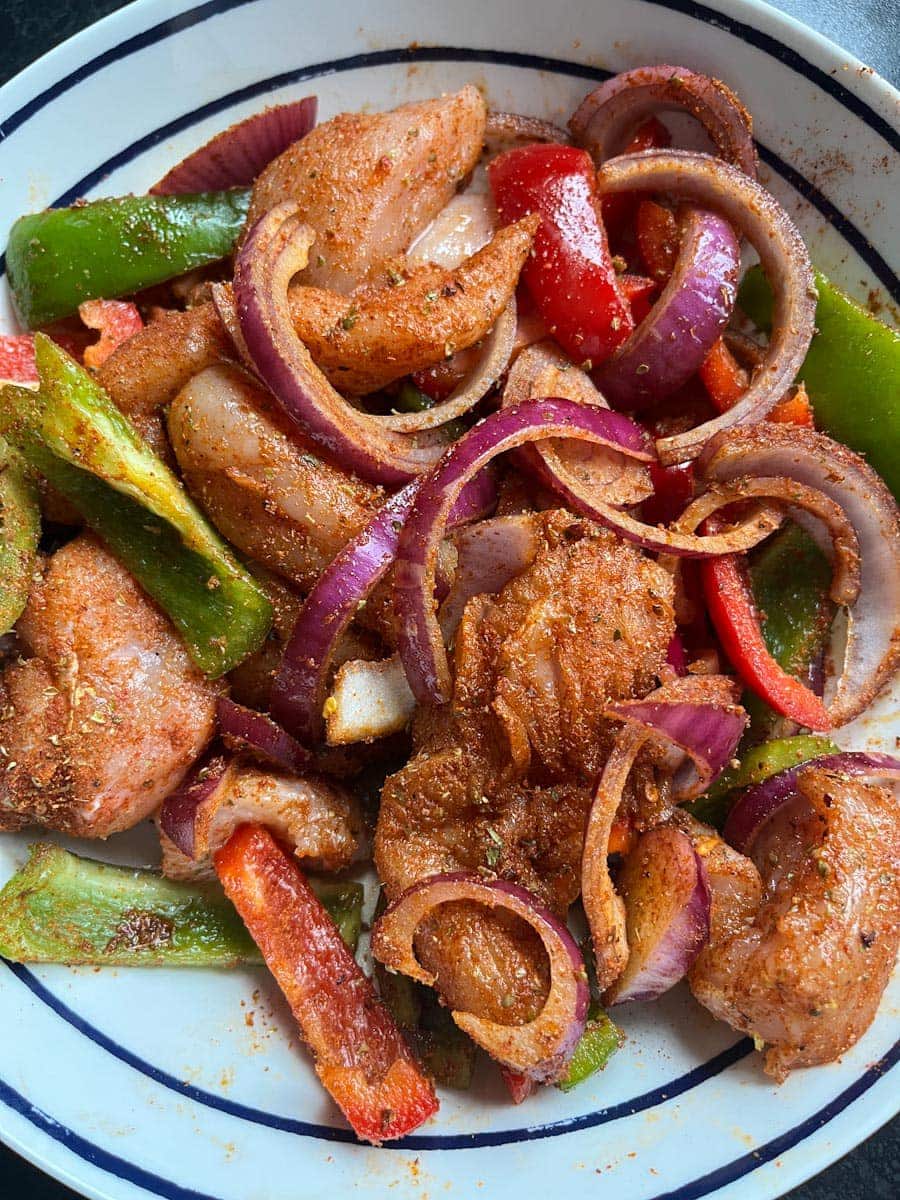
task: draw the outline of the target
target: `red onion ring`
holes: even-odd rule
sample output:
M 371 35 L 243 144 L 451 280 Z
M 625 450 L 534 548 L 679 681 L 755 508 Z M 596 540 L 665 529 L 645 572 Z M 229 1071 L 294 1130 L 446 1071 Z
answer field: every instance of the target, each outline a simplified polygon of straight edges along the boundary
M 212 750 L 197 761 L 177 789 L 166 798 L 159 812 L 159 822 L 163 831 L 183 855 L 193 860 L 195 851 L 196 814 L 199 807 L 208 802 L 225 782 L 232 760 L 230 755 Z
M 687 205 L 679 215 L 680 238 L 677 260 L 663 292 L 647 316 L 612 358 L 595 370 L 594 380 L 614 406 L 628 410 L 645 407 L 671 394 L 695 374 L 731 317 L 736 297 L 740 258 L 739 242 L 727 221 L 713 212 Z
M 810 768 L 853 777 L 874 777 L 900 781 L 900 758 L 880 753 L 843 752 L 818 757 L 789 768 L 743 791 L 731 810 L 723 830 L 724 839 L 742 854 L 749 855 L 754 841 L 761 827 L 788 801 L 796 795 L 798 776 Z
M 335 645 L 353 620 L 358 610 L 395 561 L 403 525 L 413 507 L 421 485 L 418 479 L 390 498 L 359 534 L 345 545 L 320 576 L 299 613 L 272 686 L 269 708 L 274 719 L 303 744 L 313 746 L 322 739 L 323 711 Z M 497 495 L 490 475 L 483 473 L 456 497 L 447 524 L 458 524 L 481 515 Z
M 640 460 L 648 461 L 643 431 L 623 415 L 559 398 L 526 401 L 500 410 L 481 421 L 448 451 L 438 468 L 425 479 L 401 536 L 394 582 L 395 609 L 400 625 L 398 648 L 411 689 L 420 703 L 444 703 L 450 695 L 450 673 L 440 628 L 432 611 L 437 553 L 450 510 L 465 484 L 498 454 L 547 438 L 573 438 L 616 448 Z M 749 548 L 771 532 L 773 525 L 756 518 L 724 535 L 700 538 L 646 526 L 609 506 L 592 505 L 557 481 L 557 488 L 574 510 L 619 532 L 624 537 L 650 550 L 695 556 L 715 555 Z
M 488 110 L 485 128 L 485 142 L 489 153 L 494 153 L 512 146 L 533 143 L 568 144 L 571 140 L 566 130 L 550 122 L 531 116 L 498 110 Z
M 627 856 L 618 878 L 618 887 L 626 909 L 626 933 L 631 950 L 625 969 L 605 995 L 604 1002 L 609 1005 L 656 999 L 683 978 L 709 938 L 711 900 L 702 862 L 688 834 L 673 826 L 663 826 L 644 833 Z
M 587 977 L 581 952 L 569 929 L 522 886 L 502 880 L 484 880 L 475 874 L 461 872 L 435 875 L 412 886 L 388 907 L 372 931 L 372 953 L 387 966 L 431 987 L 436 978 L 422 967 L 414 955 L 415 931 L 434 909 L 445 903 L 465 900 L 511 912 L 527 923 L 539 936 L 546 951 L 550 969 L 550 989 L 542 1012 L 523 1025 L 503 1025 L 457 1009 L 451 1012 L 454 1022 L 499 1062 L 541 1083 L 559 1079 L 584 1031 L 589 1000 Z
M 720 81 L 677 66 L 655 65 L 623 72 L 606 81 L 587 95 L 568 123 L 575 143 L 588 149 L 598 164 L 604 163 L 621 149 L 630 133 L 648 117 L 662 111 L 687 111 L 700 122 L 716 146 L 721 157 L 752 178 L 756 179 L 757 165 L 750 115 L 733 92 Z
M 316 125 L 317 97 L 309 96 L 297 101 L 267 108 L 228 128 L 185 158 L 150 189 L 150 194 L 165 195 L 213 191 L 251 185 L 265 167 L 291 145 L 302 138 Z
M 719 675 L 683 676 L 662 686 L 642 700 L 625 701 L 609 706 L 604 715 L 642 728 L 650 735 L 661 738 L 683 753 L 685 759 L 674 772 L 672 782 L 672 799 L 676 802 L 691 800 L 704 793 L 720 775 L 733 756 L 747 723 L 747 714 L 738 702 L 740 689 L 733 679 Z
M 813 275 L 804 241 L 788 215 L 766 189 L 735 168 L 711 156 L 680 151 L 654 150 L 612 159 L 598 171 L 598 188 L 601 195 L 635 190 L 665 192 L 718 212 L 755 247 L 775 295 L 772 333 L 762 365 L 754 372 L 749 388 L 732 408 L 688 432 L 657 440 L 657 449 L 661 463 L 668 465 L 696 457 L 711 436 L 731 427 L 758 421 L 783 397 L 804 361 L 814 330 L 816 294 Z
M 248 750 L 263 757 L 268 762 L 295 774 L 300 774 L 313 768 L 314 762 L 312 754 L 292 737 L 269 716 L 239 704 L 227 697 L 220 697 L 217 702 L 217 716 L 220 732 L 229 749 L 237 751 Z
M 699 463 L 701 473 L 707 481 L 726 481 L 748 474 L 783 476 L 824 493 L 842 509 L 857 537 L 860 557 L 858 595 L 854 603 L 846 593 L 838 595 L 838 603 L 850 603 L 846 643 L 841 672 L 827 685 L 825 698 L 828 714 L 835 727 L 845 724 L 864 711 L 900 665 L 900 638 L 897 633 L 897 614 L 900 609 L 900 514 L 889 489 L 866 462 L 846 447 L 811 429 L 767 423 L 722 434 L 710 441 Z
M 369 481 L 394 486 L 405 483 L 433 466 L 444 448 L 432 441 L 426 445 L 383 428 L 377 419 L 352 407 L 340 396 L 314 364 L 307 349 L 294 332 L 288 300 L 288 286 L 295 273 L 305 267 L 315 232 L 299 221 L 297 204 L 290 201 L 277 205 L 253 226 L 237 257 L 234 281 L 234 297 L 242 335 L 256 372 L 294 422 L 341 465 Z

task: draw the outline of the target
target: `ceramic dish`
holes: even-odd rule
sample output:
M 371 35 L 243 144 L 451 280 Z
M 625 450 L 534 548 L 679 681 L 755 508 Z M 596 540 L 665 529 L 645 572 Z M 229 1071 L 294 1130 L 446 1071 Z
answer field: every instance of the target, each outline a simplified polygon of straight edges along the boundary
M 552 1088 L 515 1109 L 486 1070 L 471 1093 L 445 1094 L 439 1117 L 406 1141 L 381 1150 L 357 1144 L 317 1082 L 273 987 L 263 974 L 25 968 L 0 962 L 0 1137 L 40 1167 L 87 1196 L 115 1200 L 266 1200 L 371 1194 L 402 1198 L 490 1196 L 494 1200 L 562 1191 L 573 1200 L 613 1188 L 618 1200 L 775 1197 L 826 1166 L 890 1118 L 897 1104 L 897 985 L 885 995 L 877 1022 L 839 1065 L 795 1073 L 779 1088 L 766 1079 L 749 1043 L 709 1017 L 681 987 L 657 1003 L 622 1010 L 628 1044 L 604 1072 L 566 1096 Z M 339 4 L 286 0 L 211 0 L 202 4 L 141 0 L 56 49 L 0 92 L 0 230 L 22 212 L 76 198 L 143 190 L 192 147 L 263 104 L 317 91 L 321 117 L 367 105 L 381 109 L 475 81 L 498 107 L 563 120 L 583 93 L 609 73 L 654 60 L 681 63 L 728 80 L 753 112 L 765 181 L 798 219 L 817 264 L 860 298 L 887 306 L 900 301 L 900 167 L 897 92 L 831 44 L 761 3 L 720 0 L 716 9 L 684 0 L 523 0 L 513 3 L 344 0 Z M 884 698 L 861 722 L 841 732 L 847 746 L 894 749 L 896 707 Z M 110 860 L 146 863 L 156 860 L 149 827 L 99 847 Z M 0 882 L 23 860 L 27 838 L 0 838 Z M 0 329 L 12 327 L 6 292 L 0 298 Z

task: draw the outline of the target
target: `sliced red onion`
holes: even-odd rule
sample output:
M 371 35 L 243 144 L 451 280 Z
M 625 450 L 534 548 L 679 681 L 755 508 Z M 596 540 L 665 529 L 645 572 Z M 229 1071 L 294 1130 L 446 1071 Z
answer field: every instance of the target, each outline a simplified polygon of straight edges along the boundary
M 655 150 L 619 157 L 604 164 L 598 173 L 598 189 L 602 195 L 635 190 L 664 192 L 715 211 L 725 218 L 738 234 L 745 235 L 756 251 L 775 295 L 772 333 L 763 363 L 753 374 L 749 388 L 732 408 L 688 432 L 657 440 L 660 461 L 666 465 L 695 458 L 712 435 L 732 426 L 757 422 L 783 397 L 804 361 L 814 330 L 816 290 L 805 242 L 787 214 L 768 191 L 737 169 L 714 157 L 682 151 Z
M 485 141 L 488 154 L 492 154 L 513 146 L 533 143 L 568 144 L 571 140 L 566 130 L 554 124 L 532 116 L 498 110 L 489 110 L 485 128 Z
M 626 931 L 630 952 L 625 969 L 603 998 L 607 1004 L 654 1000 L 683 978 L 710 936 L 710 896 L 701 861 L 688 835 L 674 826 L 665 826 L 644 833 L 626 858 L 617 881 L 626 912 Z
M 376 418 L 384 427 L 400 432 L 409 433 L 438 427 L 467 413 L 492 389 L 508 366 L 516 338 L 517 324 L 515 299 L 511 299 L 482 344 L 475 366 L 469 374 L 445 400 L 431 408 L 411 413 L 392 413 Z
M 731 760 L 747 723 L 747 714 L 738 702 L 740 688 L 733 679 L 719 675 L 683 676 L 662 686 L 642 700 L 620 702 L 609 706 L 605 715 L 637 726 L 681 751 L 685 757 L 674 772 L 672 782 L 672 799 L 677 802 L 691 800 L 707 791 Z
M 672 667 L 678 676 L 682 677 L 687 675 L 688 667 L 687 656 L 683 641 L 677 631 L 672 637 L 668 646 L 666 660 L 668 665 Z
M 595 371 L 594 379 L 610 401 L 618 408 L 635 409 L 647 406 L 673 393 L 695 374 L 730 319 L 736 297 L 740 258 L 740 244 L 728 222 L 713 212 L 687 205 L 679 215 L 680 240 L 677 261 L 662 293 L 652 309 L 614 356 Z
M 213 750 L 209 752 L 194 765 L 177 789 L 166 798 L 159 812 L 159 822 L 163 831 L 184 856 L 193 859 L 195 851 L 196 814 L 199 808 L 210 801 L 221 786 L 225 783 L 231 763 L 230 755 Z
M 710 442 L 699 464 L 703 476 L 710 481 L 724 481 L 747 475 L 781 476 L 820 491 L 840 507 L 855 532 L 860 554 L 858 597 L 851 601 L 852 592 L 837 592 L 839 603 L 850 603 L 843 654 L 834 658 L 843 665 L 835 678 L 828 680 L 824 700 L 834 726 L 844 725 L 865 710 L 900 664 L 900 640 L 896 635 L 897 614 L 900 609 L 900 512 L 886 485 L 861 457 L 823 434 L 808 429 L 766 422 L 757 426 L 725 433 Z
M 412 692 L 420 703 L 444 703 L 450 696 L 450 673 L 441 632 L 434 613 L 434 590 L 437 553 L 450 511 L 463 487 L 498 454 L 547 438 L 572 438 L 615 447 L 642 461 L 648 461 L 644 432 L 626 416 L 563 399 L 530 400 L 501 410 L 482 420 L 448 451 L 438 468 L 425 479 L 401 536 L 394 582 L 395 607 L 400 625 L 398 648 Z M 713 555 L 749 548 L 770 532 L 773 526 L 753 520 L 727 534 L 706 538 L 682 535 L 642 524 L 611 507 L 590 504 L 558 482 L 557 489 L 575 510 L 619 532 L 625 538 L 652 550 L 696 556 Z
M 639 725 L 626 725 L 617 738 L 598 783 L 589 814 L 582 855 L 581 886 L 583 904 L 592 938 L 598 987 L 604 993 L 621 974 L 627 963 L 629 955 L 624 906 L 613 885 L 608 866 L 609 841 L 612 828 L 634 760 L 649 735 Z
M 290 201 L 277 205 L 253 226 L 237 257 L 234 281 L 234 297 L 242 335 L 257 373 L 287 413 L 313 441 L 322 446 L 341 466 L 369 481 L 394 486 L 405 483 L 435 465 L 444 447 L 430 439 L 424 443 L 384 428 L 375 417 L 358 410 L 344 400 L 315 365 L 307 349 L 294 332 L 288 300 L 288 286 L 295 273 L 305 267 L 315 233 L 298 219 L 299 205 Z
M 457 568 L 451 588 L 439 611 L 438 619 L 445 642 L 449 644 L 459 624 L 468 600 L 479 594 L 494 594 L 533 563 L 540 543 L 534 520 L 525 514 L 506 516 L 479 522 L 462 531 L 456 538 Z M 350 661 L 340 667 L 335 676 L 326 718 L 328 745 L 342 745 L 382 737 L 405 728 L 416 707 L 400 659 L 396 656 L 376 662 Z
M 243 336 L 232 289 L 229 285 L 221 282 L 216 282 L 211 285 L 212 300 L 221 321 L 230 338 L 241 363 L 254 377 L 258 378 L 256 368 Z
M 265 167 L 291 145 L 302 138 L 316 125 L 317 97 L 311 96 L 285 104 L 266 108 L 220 133 L 184 159 L 150 189 L 150 194 L 163 195 L 206 192 L 251 185 Z
M 318 579 L 300 611 L 272 686 L 269 708 L 274 719 L 302 743 L 311 747 L 321 741 L 325 701 L 335 646 L 356 615 L 359 608 L 392 566 L 397 552 L 401 531 L 418 494 L 421 481 L 415 481 L 390 498 L 360 533 L 343 547 Z M 458 524 L 484 514 L 487 500 L 496 495 L 490 475 L 484 472 L 457 496 L 447 524 Z
M 558 480 L 570 491 L 580 494 L 587 503 L 618 507 L 635 504 L 648 497 L 653 489 L 647 464 L 621 452 L 619 448 L 561 439 L 523 447 L 517 453 L 524 468 L 552 490 Z M 556 396 L 601 408 L 609 408 L 606 400 L 583 370 L 573 364 L 555 343 L 545 340 L 522 349 L 509 373 L 502 400 L 503 407 L 526 400 L 549 396 Z
M 502 880 L 484 880 L 475 874 L 461 872 L 436 875 L 412 886 L 389 906 L 372 931 L 372 953 L 387 966 L 431 987 L 436 978 L 424 969 L 415 957 L 414 940 L 418 928 L 438 906 L 463 900 L 511 913 L 527 923 L 540 938 L 549 959 L 550 988 L 543 1010 L 532 1020 L 520 1025 L 505 1025 L 459 1010 L 450 1013 L 457 1025 L 498 1061 L 538 1082 L 550 1082 L 561 1076 L 585 1028 L 589 997 L 586 971 L 580 950 L 569 930 L 524 887 Z
M 881 753 L 841 752 L 805 761 L 744 790 L 734 804 L 723 829 L 723 836 L 735 849 L 748 856 L 754 841 L 761 828 L 783 805 L 797 794 L 797 779 L 801 773 L 811 768 L 857 778 L 881 778 L 895 781 L 900 780 L 900 758 Z
M 261 756 L 269 762 L 297 775 L 313 767 L 313 756 L 269 716 L 239 704 L 226 697 L 220 697 L 217 703 L 217 716 L 220 732 L 229 748 L 233 750 L 248 750 Z
M 668 65 L 654 65 L 623 72 L 606 81 L 588 95 L 568 122 L 576 144 L 586 147 L 599 165 L 620 151 L 629 135 L 648 117 L 663 111 L 687 111 L 702 124 L 723 158 L 752 178 L 756 179 L 757 167 L 750 115 L 733 92 L 719 80 L 694 73 L 686 68 Z
M 522 1103 L 531 1096 L 539 1085 L 534 1080 L 523 1074 L 501 1065 L 500 1070 L 501 1078 L 508 1091 L 513 1104 L 518 1105 Z

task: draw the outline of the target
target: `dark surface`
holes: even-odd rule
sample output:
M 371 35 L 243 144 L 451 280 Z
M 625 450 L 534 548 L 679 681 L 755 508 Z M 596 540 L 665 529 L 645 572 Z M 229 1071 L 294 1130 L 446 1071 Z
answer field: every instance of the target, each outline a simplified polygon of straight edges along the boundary
M 780 7 L 846 46 L 894 82 L 900 81 L 900 4 L 895 0 L 866 0 L 849 4 L 832 0 L 782 0 Z M 119 0 L 0 0 L 0 83 L 86 25 L 123 6 Z M 791 1200 L 896 1200 L 900 1192 L 900 1119 L 895 1120 L 825 1172 L 789 1194 Z M 0 1144 L 0 1196 L 5 1200 L 74 1200 L 76 1195 L 42 1174 Z

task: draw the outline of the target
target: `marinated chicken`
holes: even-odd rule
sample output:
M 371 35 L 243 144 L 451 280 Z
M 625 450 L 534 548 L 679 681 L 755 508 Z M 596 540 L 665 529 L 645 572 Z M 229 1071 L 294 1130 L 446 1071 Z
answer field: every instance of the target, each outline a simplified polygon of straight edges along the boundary
M 663 665 L 673 626 L 670 577 L 653 562 L 607 532 L 559 511 L 535 516 L 544 542 L 532 566 L 494 597 L 476 597 L 467 606 L 455 645 L 456 681 L 452 705 L 422 713 L 415 726 L 416 756 L 385 784 L 376 835 L 375 861 L 390 899 L 434 872 L 468 869 L 515 880 L 532 891 L 557 914 L 564 915 L 579 893 L 581 849 L 596 776 L 616 733 L 602 713 L 609 701 L 642 695 L 650 689 Z M 505 1023 L 521 1023 L 541 1008 L 547 984 L 545 954 L 531 931 L 481 907 L 461 903 L 446 906 L 418 932 L 417 952 L 448 1004 Z
M 870 1025 L 895 962 L 900 941 L 900 837 L 896 817 L 896 801 L 887 790 L 811 767 L 798 777 L 798 794 L 761 828 L 750 850 L 762 880 L 763 894 L 758 908 L 752 904 L 754 887 L 746 866 L 713 884 L 713 920 L 711 941 L 692 967 L 689 978 L 695 997 L 717 1016 L 766 1046 L 765 1071 L 781 1082 L 791 1069 L 831 1062 L 853 1045 Z
M 302 218 L 318 235 L 309 264 L 301 276 L 302 283 L 346 293 L 371 277 L 373 269 L 403 252 L 449 201 L 460 183 L 476 164 L 481 153 L 487 111 L 483 96 L 470 84 L 458 92 L 437 99 L 405 105 L 388 113 L 344 113 L 322 124 L 272 162 L 260 175 L 254 187 L 248 221 L 249 225 L 280 202 L 290 199 L 300 202 Z
M 5 666 L 0 682 L 0 829 L 16 829 L 38 824 L 78 836 L 101 837 L 129 828 L 150 814 L 177 785 L 213 735 L 216 698 L 221 689 L 198 672 L 177 632 L 130 576 L 93 536 L 81 535 L 54 554 L 35 583 L 17 630 L 25 657 Z

